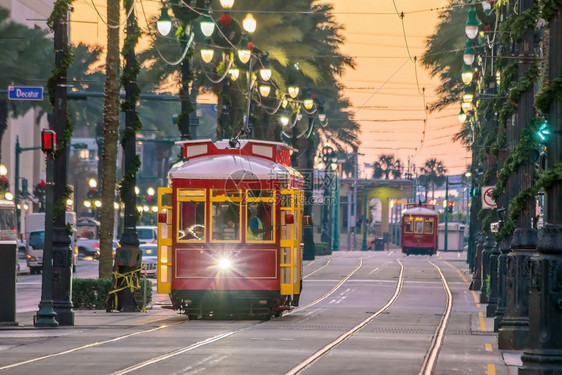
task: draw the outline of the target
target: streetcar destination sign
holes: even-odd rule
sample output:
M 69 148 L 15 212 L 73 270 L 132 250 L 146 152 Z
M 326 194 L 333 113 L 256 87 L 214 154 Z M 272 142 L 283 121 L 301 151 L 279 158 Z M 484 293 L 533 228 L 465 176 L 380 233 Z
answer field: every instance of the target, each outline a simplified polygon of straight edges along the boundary
M 9 100 L 17 100 L 38 101 L 43 101 L 43 87 L 23 86 L 9 86 L 8 88 Z

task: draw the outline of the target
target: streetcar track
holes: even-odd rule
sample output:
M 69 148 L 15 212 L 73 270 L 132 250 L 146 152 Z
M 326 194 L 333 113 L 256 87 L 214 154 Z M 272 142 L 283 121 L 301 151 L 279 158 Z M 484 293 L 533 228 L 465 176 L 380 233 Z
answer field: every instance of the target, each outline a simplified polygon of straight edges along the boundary
M 441 317 L 439 324 L 432 338 L 429 350 L 426 352 L 419 375 L 428 375 L 432 374 L 437 362 L 438 355 L 442 345 L 445 332 L 452 309 L 452 294 L 445 277 L 439 267 L 428 259 L 427 262 L 436 268 L 439 274 L 447 296 L 445 310 Z
M 138 335 L 152 332 L 179 324 L 184 323 L 182 322 L 164 325 L 146 330 L 141 331 L 137 331 L 126 335 L 119 336 L 114 338 L 96 342 L 92 343 L 69 349 L 64 351 L 43 356 L 34 358 L 20 362 L 0 367 L 0 371 L 4 371 L 12 368 L 52 358 L 86 349 L 102 345 L 109 343 L 115 342 Z
M 401 261 L 397 260 L 401 268 L 398 282 L 394 294 L 384 306 L 351 329 L 341 335 L 330 343 L 326 345 L 315 353 L 287 372 L 286 375 L 293 375 L 298 374 L 310 366 L 321 358 L 338 345 L 350 337 L 385 311 L 395 302 L 401 292 L 404 281 L 404 272 L 405 268 Z
M 266 322 L 262 321 L 250 326 L 223 333 L 161 355 L 140 363 L 112 373 L 112 375 L 125 374 L 162 361 L 184 353 L 221 340 L 241 332 L 258 326 Z M 48 355 L 42 356 L 0 367 L 0 372 L 17 367 L 36 362 L 53 358 L 98 346 L 118 341 L 142 334 L 149 333 L 162 329 L 185 323 L 190 321 L 186 320 L 153 328 L 147 330 L 139 331 L 101 341 L 91 343 Z M 284 314 L 289 315 L 297 311 L 303 310 L 318 303 L 327 298 L 333 293 L 361 268 L 363 260 L 359 259 L 358 265 L 343 279 L 330 290 L 321 297 L 303 307 L 299 307 Z M 325 267 L 330 263 L 332 259 L 330 259 L 327 264 L 320 268 L 321 269 Z

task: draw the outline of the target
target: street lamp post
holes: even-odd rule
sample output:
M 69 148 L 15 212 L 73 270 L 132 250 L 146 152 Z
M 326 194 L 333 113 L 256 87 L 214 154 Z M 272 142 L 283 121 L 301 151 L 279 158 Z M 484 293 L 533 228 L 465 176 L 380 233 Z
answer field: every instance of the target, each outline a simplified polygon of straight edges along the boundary
M 526 375 L 552 374 L 559 373 L 562 366 L 562 336 L 560 332 L 562 317 L 562 312 L 560 300 L 560 266 L 562 262 L 562 211 L 559 206 L 562 201 L 562 182 L 559 177 L 545 188 L 545 224 L 542 229 L 537 245 L 538 253 L 531 258 L 530 275 L 531 282 L 529 296 L 529 340 L 521 358 L 523 363 L 519 370 L 519 374 Z M 548 115 L 549 122 L 552 129 L 551 133 L 556 135 L 550 142 L 547 151 L 547 173 L 555 172 L 560 173 L 562 166 L 562 101 L 560 95 L 552 100 L 544 110 Z M 549 48 L 548 81 L 553 82 L 562 76 L 562 18 L 561 9 L 559 6 L 557 12 L 554 12 L 551 19 L 547 19 L 550 28 L 548 44 Z
M 53 276 L 53 224 L 53 210 L 54 170 L 54 141 L 53 132 L 49 131 L 43 131 L 52 141 L 51 146 L 46 153 L 46 171 L 47 173 L 45 223 L 45 233 L 43 253 L 42 282 L 41 295 L 41 299 L 34 325 L 38 327 L 57 327 L 59 324 L 56 319 L 57 314 L 54 309 L 53 304 L 53 286 L 52 282 Z

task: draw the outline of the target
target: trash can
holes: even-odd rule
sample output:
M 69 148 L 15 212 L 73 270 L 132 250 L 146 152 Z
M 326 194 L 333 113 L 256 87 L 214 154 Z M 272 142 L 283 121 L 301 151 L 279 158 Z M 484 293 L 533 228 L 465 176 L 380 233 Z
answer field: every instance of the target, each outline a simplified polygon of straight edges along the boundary
M 383 251 L 384 249 L 384 238 L 376 238 L 374 242 L 374 250 L 377 251 Z
M 16 318 L 16 279 L 17 257 L 17 243 L 15 239 L 12 241 L 3 241 L 0 244 L 0 290 L 2 291 L 0 294 L 0 325 L 17 325 Z

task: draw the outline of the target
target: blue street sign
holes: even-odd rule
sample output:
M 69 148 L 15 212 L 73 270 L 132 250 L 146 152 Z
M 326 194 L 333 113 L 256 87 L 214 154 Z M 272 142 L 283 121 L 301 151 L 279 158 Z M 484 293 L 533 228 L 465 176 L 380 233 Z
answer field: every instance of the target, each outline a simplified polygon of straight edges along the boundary
M 21 86 L 9 86 L 8 89 L 9 99 L 12 100 L 43 101 L 43 87 Z

